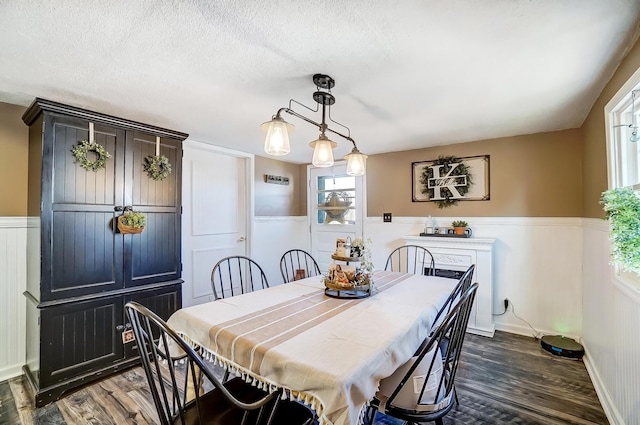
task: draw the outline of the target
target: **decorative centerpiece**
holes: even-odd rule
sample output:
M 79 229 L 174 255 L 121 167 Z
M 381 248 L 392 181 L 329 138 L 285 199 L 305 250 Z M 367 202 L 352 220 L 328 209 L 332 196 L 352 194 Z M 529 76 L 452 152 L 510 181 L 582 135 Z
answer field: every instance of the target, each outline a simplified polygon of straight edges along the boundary
M 348 239 L 339 238 L 336 245 L 336 252 L 332 256 L 333 261 L 331 264 L 327 273 L 323 274 L 322 279 L 326 288 L 325 293 L 330 296 L 338 298 L 362 298 L 370 295 L 373 287 L 373 283 L 372 276 L 373 266 L 370 253 L 362 239 L 358 238 L 351 242 L 349 237 Z

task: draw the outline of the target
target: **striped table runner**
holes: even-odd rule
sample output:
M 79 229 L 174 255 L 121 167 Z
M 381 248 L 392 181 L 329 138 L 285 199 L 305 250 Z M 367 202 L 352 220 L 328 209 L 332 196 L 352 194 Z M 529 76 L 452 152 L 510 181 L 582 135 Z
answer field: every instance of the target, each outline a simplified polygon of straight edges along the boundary
M 361 407 L 375 394 L 379 380 L 389 375 L 409 358 L 424 338 L 438 310 L 455 284 L 455 280 L 390 272 L 376 272 L 373 278 L 379 293 L 365 299 L 337 299 L 325 296 L 320 278 L 314 277 L 247 294 L 179 310 L 169 320 L 169 324 L 193 343 L 203 347 L 215 360 L 263 388 L 270 390 L 281 388 L 291 397 L 303 401 L 316 410 L 322 424 L 357 424 Z

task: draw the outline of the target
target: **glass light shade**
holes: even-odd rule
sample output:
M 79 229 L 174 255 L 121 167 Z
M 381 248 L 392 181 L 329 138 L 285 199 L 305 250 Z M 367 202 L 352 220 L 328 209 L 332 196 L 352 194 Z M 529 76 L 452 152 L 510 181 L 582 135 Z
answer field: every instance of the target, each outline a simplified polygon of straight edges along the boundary
M 312 164 L 317 167 L 331 167 L 334 163 L 333 150 L 337 145 L 336 143 L 328 139 L 324 134 L 320 134 L 319 138 L 309 144 L 314 150 L 312 161 Z
M 634 127 L 629 140 L 631 141 L 629 142 L 637 142 L 640 140 L 640 136 L 638 134 L 638 128 L 636 127 Z
M 263 123 L 261 127 L 266 133 L 264 149 L 267 154 L 279 156 L 288 154 L 290 151 L 289 132 L 293 131 L 294 127 L 279 116 L 275 116 L 271 121 Z
M 348 175 L 356 176 L 360 176 L 365 174 L 366 170 L 366 158 L 369 156 L 362 154 L 355 146 L 351 152 L 344 157 L 347 161 L 347 169 L 346 171 Z

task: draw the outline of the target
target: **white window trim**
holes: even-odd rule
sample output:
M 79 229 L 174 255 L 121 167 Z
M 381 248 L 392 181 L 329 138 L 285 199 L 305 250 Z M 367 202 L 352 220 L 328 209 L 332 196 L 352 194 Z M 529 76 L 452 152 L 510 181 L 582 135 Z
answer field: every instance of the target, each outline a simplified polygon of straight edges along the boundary
M 632 91 L 640 86 L 640 69 L 638 69 L 627 81 L 610 100 L 604 107 L 605 129 L 607 152 L 608 188 L 614 188 L 619 187 L 619 182 L 618 177 L 620 173 L 617 157 L 619 155 L 615 141 L 614 116 L 614 111 L 620 103 L 630 96 Z M 637 298 L 640 297 L 640 276 L 632 272 L 623 272 L 621 266 L 616 262 L 611 262 L 610 271 L 613 283 L 624 292 Z M 612 249 L 612 244 L 610 244 L 610 256 Z

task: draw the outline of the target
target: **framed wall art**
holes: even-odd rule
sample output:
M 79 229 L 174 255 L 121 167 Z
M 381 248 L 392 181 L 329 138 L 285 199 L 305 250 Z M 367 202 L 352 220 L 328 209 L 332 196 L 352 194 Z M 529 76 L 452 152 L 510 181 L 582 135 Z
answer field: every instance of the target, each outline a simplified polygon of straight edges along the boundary
M 416 162 L 412 162 L 412 202 L 436 202 L 439 208 L 443 208 L 455 205 L 460 201 L 490 200 L 489 181 L 489 155 L 468 157 L 441 156 L 434 160 Z

